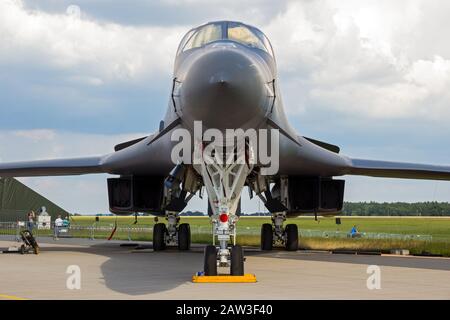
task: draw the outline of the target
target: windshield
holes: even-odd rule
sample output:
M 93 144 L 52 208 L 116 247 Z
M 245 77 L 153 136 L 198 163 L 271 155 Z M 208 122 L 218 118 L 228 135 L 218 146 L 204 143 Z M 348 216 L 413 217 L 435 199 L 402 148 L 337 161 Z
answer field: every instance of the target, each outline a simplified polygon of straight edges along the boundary
M 197 30 L 195 34 L 189 39 L 184 48 L 184 50 L 187 50 L 195 48 L 200 47 L 208 43 L 222 39 L 222 24 L 210 24 L 205 26 L 204 26 Z
M 186 42 L 190 39 L 192 35 L 195 31 L 194 29 L 192 30 L 191 30 L 184 36 L 179 45 L 179 47 L 177 51 L 177 55 L 183 50 L 185 45 L 186 45 Z
M 273 56 L 272 48 L 268 39 L 262 32 L 255 28 L 236 22 L 218 22 L 214 23 L 211 23 L 190 31 L 183 39 L 180 44 L 180 51 L 184 51 L 201 47 L 212 42 L 224 39 L 232 40 L 252 48 L 256 48 L 266 52 Z
M 228 23 L 228 39 L 236 41 L 248 46 L 251 47 L 257 48 L 262 50 L 267 51 L 261 39 L 247 27 L 241 24 L 235 23 Z

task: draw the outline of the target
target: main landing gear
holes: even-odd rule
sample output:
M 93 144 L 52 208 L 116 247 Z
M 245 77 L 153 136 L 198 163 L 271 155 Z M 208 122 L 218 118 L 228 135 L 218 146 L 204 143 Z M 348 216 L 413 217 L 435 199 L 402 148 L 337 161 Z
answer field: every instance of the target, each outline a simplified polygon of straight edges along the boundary
M 153 230 L 153 247 L 154 251 L 160 251 L 165 250 L 167 246 L 177 246 L 180 251 L 185 251 L 190 249 L 191 242 L 191 238 L 190 225 L 186 223 L 179 224 L 180 219 L 177 213 L 169 212 L 166 217 L 168 224 L 160 223 L 155 223 Z
M 267 223 L 262 225 L 261 230 L 261 250 L 268 251 L 272 250 L 274 245 L 284 245 L 287 251 L 297 251 L 299 246 L 298 233 L 298 228 L 296 224 L 288 224 L 283 228 L 283 224 L 286 219 L 285 213 L 275 213 L 272 217 L 272 224 Z

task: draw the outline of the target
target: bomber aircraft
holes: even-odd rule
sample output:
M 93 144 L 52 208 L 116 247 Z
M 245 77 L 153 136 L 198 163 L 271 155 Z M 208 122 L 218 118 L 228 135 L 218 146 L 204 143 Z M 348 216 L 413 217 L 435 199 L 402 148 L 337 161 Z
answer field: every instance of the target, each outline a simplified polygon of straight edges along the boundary
M 283 106 L 273 49 L 268 39 L 259 29 L 243 23 L 231 21 L 216 21 L 191 29 L 181 40 L 176 55 L 167 112 L 157 131 L 139 139 L 118 144 L 112 153 L 94 157 L 29 161 L 0 164 L 0 177 L 9 177 L 75 175 L 105 173 L 117 175 L 107 180 L 110 211 L 119 215 L 129 215 L 135 213 L 148 213 L 167 218 L 167 223 L 155 223 L 153 230 L 153 250 L 163 250 L 168 246 L 178 246 L 179 250 L 189 250 L 191 243 L 190 226 L 180 222 L 179 214 L 195 194 L 202 196 L 205 189 L 208 197 L 208 211 L 212 224 L 212 245 L 206 246 L 204 253 L 204 271 L 206 275 L 217 275 L 218 266 L 229 268 L 231 275 L 244 275 L 244 255 L 242 247 L 236 244 L 236 225 L 239 219 L 241 192 L 246 186 L 251 197 L 258 196 L 272 215 L 272 222 L 261 226 L 261 250 L 271 250 L 274 245 L 284 246 L 288 250 L 297 251 L 299 243 L 297 224 L 285 224 L 286 219 L 303 214 L 336 214 L 342 209 L 344 196 L 344 180 L 334 178 L 349 175 L 415 179 L 450 180 L 450 166 L 356 159 L 342 155 L 338 146 L 301 135 L 290 125 Z

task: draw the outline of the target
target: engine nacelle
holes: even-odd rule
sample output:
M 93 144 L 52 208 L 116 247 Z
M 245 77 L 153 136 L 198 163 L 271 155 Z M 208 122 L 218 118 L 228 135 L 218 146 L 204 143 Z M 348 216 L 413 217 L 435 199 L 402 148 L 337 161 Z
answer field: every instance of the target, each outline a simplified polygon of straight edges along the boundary
M 164 212 L 163 206 L 164 198 L 164 181 L 165 177 L 161 176 L 128 176 L 130 177 L 110 178 L 108 180 L 108 190 L 110 211 L 116 214 L 128 214 L 138 212 L 143 212 L 157 214 L 163 214 Z
M 274 199 L 279 200 L 287 209 L 287 214 L 317 213 L 326 214 L 335 214 L 343 209 L 345 180 L 334 180 L 330 178 L 314 177 L 291 176 L 289 177 L 280 179 L 280 182 L 275 185 L 271 192 Z

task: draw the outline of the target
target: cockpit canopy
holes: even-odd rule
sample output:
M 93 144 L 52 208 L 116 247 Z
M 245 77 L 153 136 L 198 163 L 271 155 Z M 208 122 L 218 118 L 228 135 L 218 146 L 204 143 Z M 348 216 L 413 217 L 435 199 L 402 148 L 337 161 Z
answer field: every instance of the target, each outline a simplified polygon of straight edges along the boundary
M 177 54 L 193 49 L 201 47 L 209 43 L 221 40 L 228 40 L 237 42 L 251 48 L 256 48 L 264 51 L 273 57 L 273 51 L 270 43 L 266 36 L 262 32 L 255 28 L 238 22 L 212 22 L 189 31 L 185 36 L 181 42 Z

